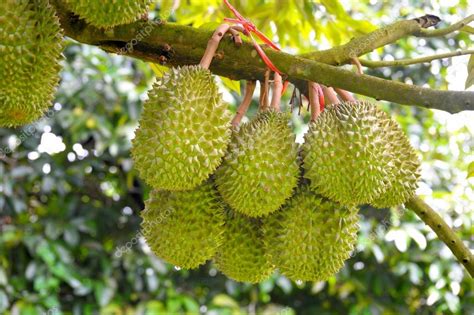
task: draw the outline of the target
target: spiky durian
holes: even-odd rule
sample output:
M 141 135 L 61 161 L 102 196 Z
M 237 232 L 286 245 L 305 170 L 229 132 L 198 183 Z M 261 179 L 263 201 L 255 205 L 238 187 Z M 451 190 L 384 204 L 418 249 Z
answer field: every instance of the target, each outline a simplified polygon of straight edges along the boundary
M 53 9 L 46 0 L 2 0 L 0 6 L 0 126 L 9 127 L 27 124 L 41 117 L 50 105 L 54 95 L 55 88 L 59 80 L 60 67 L 59 63 L 63 46 L 59 21 Z
M 93 0 L 65 0 L 71 10 L 92 25 L 103 28 L 110 28 L 114 26 L 123 24 L 130 23 L 136 20 L 142 15 L 146 13 L 151 0 L 105 0 L 101 1 Z
M 210 183 L 207 182 L 193 190 L 178 192 L 163 191 L 153 190 L 150 197 L 145 203 L 145 209 L 142 213 L 142 232 L 147 242 L 154 254 L 172 264 L 181 268 L 190 269 L 197 267 L 213 257 L 222 241 L 224 218 L 224 207 L 218 198 L 218 194 Z
M 381 196 L 391 188 L 394 182 L 405 181 L 397 169 L 397 165 L 419 163 L 413 160 L 414 155 L 413 150 L 407 143 L 407 139 L 396 123 L 394 124 L 388 115 L 371 103 L 363 101 L 338 104 L 327 108 L 310 127 L 309 131 L 305 136 L 305 142 L 303 146 L 305 177 L 311 180 L 311 187 L 317 192 L 335 201 L 348 205 L 354 205 L 372 202 Z M 403 185 L 404 187 L 411 188 L 411 184 Z
M 323 199 L 314 193 L 305 185 L 300 188 L 281 210 L 265 218 L 263 227 L 266 250 L 275 266 L 279 269 L 282 274 L 295 281 L 324 281 L 339 271 L 344 264 L 345 260 L 349 258 L 357 240 L 358 224 L 358 218 L 357 209 L 343 206 L 327 199 Z
M 390 150 L 396 158 L 392 160 L 393 164 L 391 169 L 390 176 L 385 179 L 387 190 L 370 203 L 371 205 L 377 208 L 385 208 L 399 205 L 404 203 L 414 195 L 417 188 L 417 184 L 420 174 L 419 175 L 420 162 L 416 153 L 413 149 L 408 139 L 395 121 L 389 120 L 390 129 L 394 131 L 387 140 L 390 145 Z
M 266 279 L 270 276 L 274 269 L 273 265 L 270 263 L 268 255 L 265 254 L 264 245 L 262 238 L 261 224 L 260 219 L 250 218 L 229 210 L 224 228 L 224 240 L 217 252 L 215 259 L 216 266 L 220 271 L 228 277 L 237 281 L 255 283 L 260 282 Z
M 225 201 L 235 210 L 246 215 L 254 217 L 264 216 L 278 209 L 292 194 L 293 190 L 297 184 L 299 169 L 297 161 L 297 148 L 294 135 L 288 124 L 289 115 L 268 110 L 268 112 L 259 113 L 257 117 L 249 123 L 242 125 L 240 129 L 234 132 L 228 151 L 222 164 L 216 172 L 216 182 L 218 190 Z
M 139 126 L 133 141 L 132 155 L 140 175 L 145 181 L 156 189 L 179 190 L 192 189 L 208 178 L 211 173 L 216 169 L 225 153 L 231 135 L 230 126 L 231 116 L 226 104 L 222 100 L 217 87 L 209 71 L 199 66 L 187 66 L 180 68 L 173 68 L 154 86 L 150 94 L 150 99 L 145 103 Z

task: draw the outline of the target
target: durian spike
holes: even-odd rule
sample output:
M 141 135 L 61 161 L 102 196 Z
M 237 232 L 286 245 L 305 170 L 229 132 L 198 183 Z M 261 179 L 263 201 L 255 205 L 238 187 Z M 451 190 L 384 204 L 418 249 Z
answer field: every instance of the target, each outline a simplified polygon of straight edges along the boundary
M 350 102 L 355 102 L 356 100 L 354 96 L 350 93 L 349 92 L 339 88 L 334 88 L 337 93 L 343 101 Z
M 273 87 L 273 91 L 271 105 L 272 109 L 278 112 L 280 111 L 280 104 L 283 88 L 283 84 L 281 75 L 275 71 L 274 76 Z
M 232 121 L 232 126 L 238 126 L 243 117 L 247 111 L 251 103 L 254 92 L 256 86 L 256 82 L 254 81 L 247 81 L 245 92 L 243 99 L 237 110 L 237 112 L 235 116 Z
M 260 111 L 265 111 L 268 109 L 269 105 L 268 97 L 269 83 L 270 70 L 268 68 L 265 73 L 264 80 L 264 82 L 260 81 L 260 92 L 259 107 Z
M 314 82 L 308 82 L 308 84 L 309 98 L 308 96 L 311 112 L 311 120 L 313 123 L 317 119 L 321 112 L 321 106 L 319 98 L 318 85 L 317 87 L 318 84 Z
M 324 86 L 322 88 L 326 100 L 326 104 L 330 105 L 333 104 L 339 104 L 340 102 L 333 88 Z
M 235 33 L 240 30 L 237 28 L 232 28 L 229 24 L 225 24 L 225 23 L 218 26 L 212 36 L 209 40 L 204 54 L 200 62 L 200 66 L 205 69 L 208 69 L 211 63 L 220 42 L 226 33 L 229 32 L 233 35 L 234 40 L 239 46 L 242 42 L 240 36 L 235 36 Z

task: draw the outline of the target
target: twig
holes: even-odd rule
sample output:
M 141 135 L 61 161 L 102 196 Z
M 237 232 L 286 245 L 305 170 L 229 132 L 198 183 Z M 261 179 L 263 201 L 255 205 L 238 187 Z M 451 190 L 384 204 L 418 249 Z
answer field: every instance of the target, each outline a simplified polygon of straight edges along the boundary
M 465 26 L 474 21 L 474 14 L 473 14 L 469 16 L 460 21 L 449 26 L 449 27 L 432 30 L 424 29 L 420 29 L 416 36 L 429 37 L 435 37 L 444 36 L 454 32 L 460 30 Z
M 280 104 L 282 93 L 283 84 L 281 75 L 275 71 L 274 75 L 273 86 L 273 92 L 272 96 L 271 105 L 272 109 L 278 112 L 280 111 Z
M 232 125 L 234 126 L 238 126 L 240 124 L 241 120 L 247 111 L 251 103 L 254 91 L 256 86 L 256 82 L 254 81 L 247 81 L 245 92 L 243 99 L 237 110 L 237 112 L 232 121 Z
M 439 238 L 442 241 L 447 245 L 460 263 L 462 263 L 472 277 L 474 277 L 474 256 L 470 250 L 457 235 L 437 213 L 427 204 L 423 200 L 416 196 L 410 200 L 404 205 L 408 208 L 415 212 L 426 224 L 432 228 Z
M 454 57 L 454 56 L 469 55 L 474 54 L 474 50 L 461 50 L 452 52 L 422 57 L 410 59 L 403 59 L 392 61 L 379 61 L 365 60 L 359 59 L 362 65 L 368 67 L 372 68 L 383 67 L 404 66 L 416 64 L 425 63 L 440 59 Z

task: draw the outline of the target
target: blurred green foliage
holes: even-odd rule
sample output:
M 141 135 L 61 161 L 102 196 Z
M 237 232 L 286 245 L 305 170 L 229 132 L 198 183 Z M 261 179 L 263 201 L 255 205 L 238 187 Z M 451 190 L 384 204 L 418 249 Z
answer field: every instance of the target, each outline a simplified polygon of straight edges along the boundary
M 174 314 L 183 313 L 236 314 L 247 313 L 270 314 L 474 314 L 474 284 L 448 250 L 415 215 L 401 208 L 380 210 L 363 208 L 361 212 L 361 230 L 357 250 L 340 273 L 326 282 L 297 284 L 277 275 L 258 285 L 236 283 L 223 276 L 210 264 L 194 271 L 178 270 L 151 254 L 139 231 L 139 214 L 149 191 L 138 178 L 129 155 L 130 141 L 140 115 L 141 107 L 154 76 L 151 66 L 143 62 L 107 54 L 96 48 L 68 42 L 61 84 L 54 107 L 42 121 L 17 129 L 0 129 L 0 287 L 0 314 Z M 380 1 L 237 0 L 231 2 L 269 36 L 290 52 L 297 53 L 332 46 L 395 20 L 434 12 L 450 23 L 467 15 L 468 0 L 419 2 L 414 0 Z M 419 193 L 428 196 L 428 200 L 472 247 L 474 207 L 473 174 L 474 113 L 450 114 L 384 103 L 385 108 L 400 122 L 423 159 L 423 173 Z M 443 89 L 458 85 L 456 68 L 450 60 L 421 65 L 368 71 L 373 75 Z M 171 12 L 173 1 L 158 1 L 153 16 L 199 27 L 231 16 L 220 0 L 182 1 L 176 11 Z M 472 46 L 472 35 L 460 34 L 449 38 L 419 39 L 410 37 L 370 54 L 371 59 L 411 57 Z M 304 109 L 302 116 L 294 115 L 295 131 L 301 135 L 309 121 Z M 223 87 L 224 96 L 235 107 L 241 99 L 239 94 Z M 254 103 L 250 115 L 256 111 Z

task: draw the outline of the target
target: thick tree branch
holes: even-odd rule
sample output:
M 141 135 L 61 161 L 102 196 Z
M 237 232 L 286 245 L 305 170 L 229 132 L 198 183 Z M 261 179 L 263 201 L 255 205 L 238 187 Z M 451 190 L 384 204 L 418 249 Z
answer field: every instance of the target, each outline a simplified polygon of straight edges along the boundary
M 423 221 L 432 228 L 439 238 L 442 241 L 447 245 L 460 263 L 462 263 L 472 277 L 474 278 L 474 256 L 470 250 L 447 224 L 431 207 L 418 197 L 414 197 L 405 204 L 407 208 L 408 208 L 415 212 L 420 218 Z
M 98 46 L 107 51 L 126 55 L 147 61 L 175 66 L 199 63 L 212 32 L 185 26 L 147 21 L 138 21 L 134 23 L 120 26 L 107 30 L 98 29 L 87 24 L 62 8 L 61 1 L 56 1 L 61 23 L 66 35 L 80 42 Z M 413 105 L 444 110 L 453 113 L 465 110 L 474 110 L 474 92 L 438 91 L 386 80 L 366 75 L 360 75 L 333 66 L 291 55 L 266 49 L 266 53 L 277 67 L 287 75 L 289 80 L 302 86 L 302 81 L 310 81 L 340 88 L 381 100 L 385 100 L 406 105 Z M 237 49 L 231 40 L 222 40 L 218 52 L 210 68 L 211 72 L 234 79 L 257 80 L 263 80 L 266 67 L 251 44 L 245 43 Z M 417 21 L 402 21 L 400 25 L 416 25 L 412 28 L 420 28 Z M 338 54 L 338 47 L 331 51 L 326 55 Z
M 474 50 L 466 50 L 462 51 L 457 51 L 446 53 L 428 56 L 410 59 L 402 59 L 391 61 L 377 61 L 358 59 L 363 66 L 372 68 L 385 67 L 404 66 L 423 63 L 427 63 L 435 60 L 453 57 L 455 56 L 468 55 L 474 54 Z

